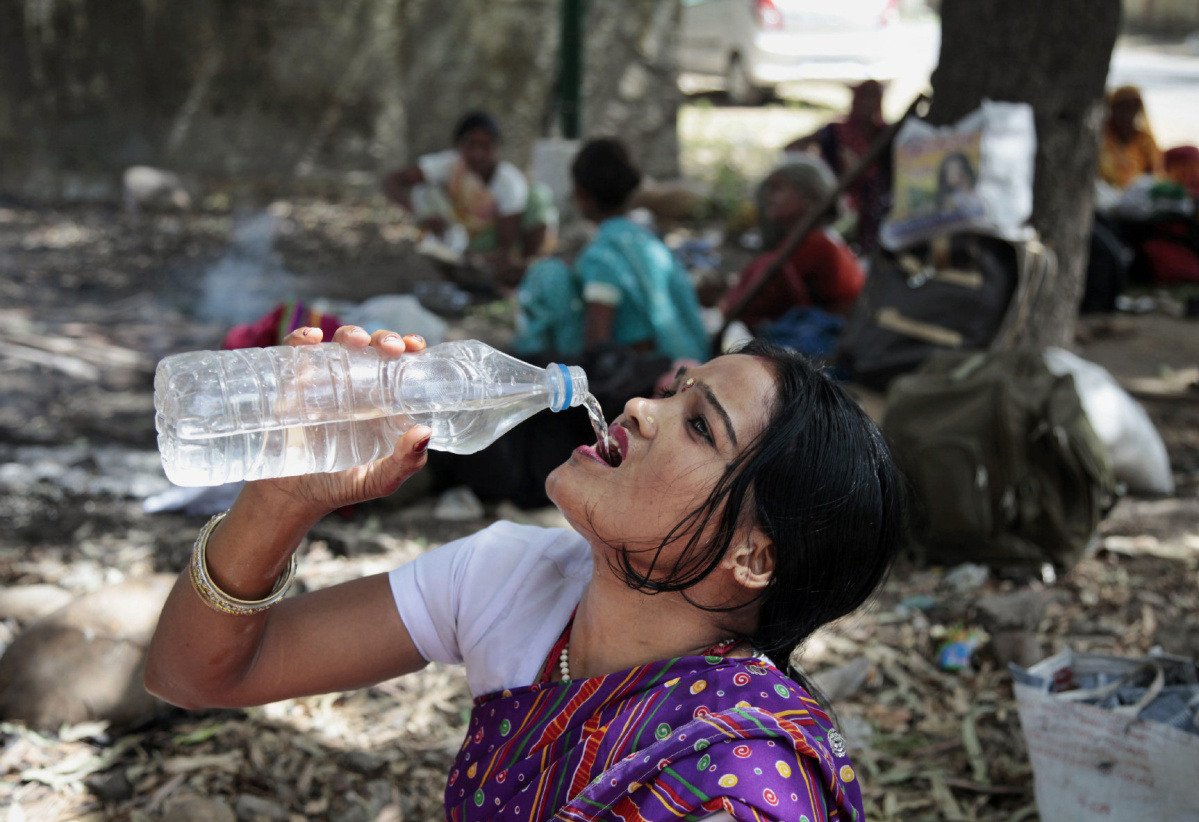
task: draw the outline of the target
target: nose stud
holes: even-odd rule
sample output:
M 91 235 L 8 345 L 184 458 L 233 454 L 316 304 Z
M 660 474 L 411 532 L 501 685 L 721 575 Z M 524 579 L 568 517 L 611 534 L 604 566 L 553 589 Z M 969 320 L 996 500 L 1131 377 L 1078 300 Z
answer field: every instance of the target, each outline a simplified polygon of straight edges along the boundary
M 655 421 L 654 417 L 647 415 L 645 418 L 646 422 L 652 425 L 656 422 Z

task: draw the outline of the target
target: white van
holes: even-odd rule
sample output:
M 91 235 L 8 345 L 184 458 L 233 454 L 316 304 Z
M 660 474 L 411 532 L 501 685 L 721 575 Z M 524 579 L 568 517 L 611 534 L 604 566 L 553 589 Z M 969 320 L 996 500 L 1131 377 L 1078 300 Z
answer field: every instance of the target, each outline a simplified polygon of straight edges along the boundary
M 892 80 L 898 39 L 898 0 L 683 0 L 676 67 L 681 72 L 723 77 L 729 97 L 738 104 L 756 104 L 770 95 L 779 84 L 805 80 L 855 82 L 867 79 Z

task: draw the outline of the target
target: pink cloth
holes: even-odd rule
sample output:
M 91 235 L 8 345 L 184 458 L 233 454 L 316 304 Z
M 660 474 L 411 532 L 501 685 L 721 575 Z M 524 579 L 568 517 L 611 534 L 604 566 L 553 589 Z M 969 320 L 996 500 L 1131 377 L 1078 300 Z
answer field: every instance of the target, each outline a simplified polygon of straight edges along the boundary
M 324 341 L 330 341 L 334 333 L 341 323 L 337 317 L 308 309 L 302 302 L 297 300 L 280 303 L 274 310 L 252 323 L 235 325 L 226 334 L 221 345 L 224 350 L 281 345 L 290 332 L 301 327 L 320 327 L 324 335 Z

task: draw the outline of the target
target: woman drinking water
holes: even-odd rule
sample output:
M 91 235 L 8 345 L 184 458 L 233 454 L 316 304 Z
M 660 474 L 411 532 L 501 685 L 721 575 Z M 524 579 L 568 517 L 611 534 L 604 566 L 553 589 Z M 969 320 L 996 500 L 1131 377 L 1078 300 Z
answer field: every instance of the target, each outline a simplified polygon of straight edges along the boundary
M 474 703 L 465 741 L 446 781 L 445 812 L 449 820 L 729 820 L 852 820 L 863 816 L 858 779 L 834 725 L 791 667 L 791 654 L 815 629 L 858 608 L 882 580 L 897 547 L 901 518 L 898 476 L 880 433 L 844 391 L 791 352 L 757 344 L 679 374 L 663 397 L 632 399 L 611 425 L 621 457 L 616 467 L 593 446 L 582 446 L 548 478 L 547 492 L 574 530 L 534 528 L 504 522 L 431 551 L 399 569 L 283 600 L 295 549 L 313 523 L 340 506 L 389 494 L 424 464 L 430 429 L 414 427 L 389 457 L 348 471 L 248 483 L 231 510 L 201 530 L 191 571 L 182 574 L 163 611 L 149 654 L 145 681 L 150 691 L 184 708 L 249 706 L 297 696 L 364 687 L 420 669 L 430 661 L 464 664 Z M 373 345 L 389 357 L 423 349 L 422 339 L 342 327 L 333 339 L 348 346 Z M 319 342 L 320 332 L 300 329 L 288 339 L 294 345 Z

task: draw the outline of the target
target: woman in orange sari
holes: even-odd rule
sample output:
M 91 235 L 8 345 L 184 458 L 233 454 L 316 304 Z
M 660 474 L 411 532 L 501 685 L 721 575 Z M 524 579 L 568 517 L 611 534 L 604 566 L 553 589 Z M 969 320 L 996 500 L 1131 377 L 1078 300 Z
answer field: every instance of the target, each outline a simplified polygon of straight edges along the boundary
M 1121 190 L 1127 188 L 1136 178 L 1145 174 L 1159 176 L 1164 173 L 1162 156 L 1146 120 L 1143 101 L 1139 90 L 1132 86 L 1124 86 L 1114 91 L 1109 97 L 1109 114 L 1104 133 L 1100 156 L 1099 174 L 1104 181 Z

